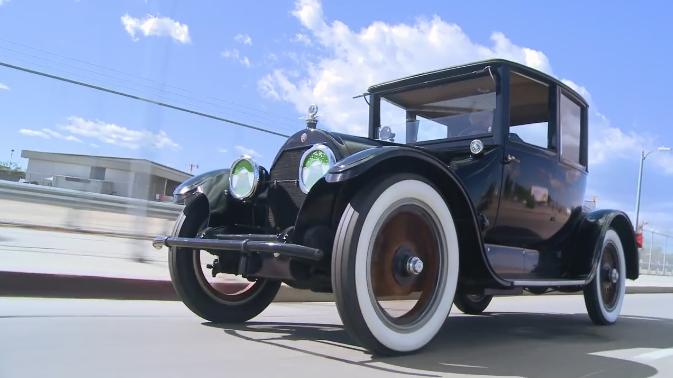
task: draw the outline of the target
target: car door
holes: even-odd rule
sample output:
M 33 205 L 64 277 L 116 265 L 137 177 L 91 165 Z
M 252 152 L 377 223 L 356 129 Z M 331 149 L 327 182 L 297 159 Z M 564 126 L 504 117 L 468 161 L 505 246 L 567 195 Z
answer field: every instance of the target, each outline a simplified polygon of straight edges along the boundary
M 527 275 L 538 268 L 541 259 L 553 261 L 548 266 L 556 266 L 557 258 L 539 246 L 558 232 L 567 216 L 557 200 L 562 187 L 559 177 L 563 174 L 559 167 L 555 94 L 556 88 L 554 84 L 516 72 L 510 72 L 509 83 L 509 122 L 506 126 L 505 141 L 505 152 L 502 169 L 502 182 L 497 219 L 487 241 L 492 244 L 489 250 L 489 260 L 496 271 L 504 277 L 519 277 Z
M 499 268 L 507 274 L 532 275 L 543 277 L 555 277 L 561 270 L 561 254 L 562 230 L 567 229 L 573 216 L 577 216 L 582 204 L 585 181 L 585 169 L 581 162 L 587 160 L 582 155 L 581 141 L 587 139 L 582 137 L 580 130 L 582 112 L 577 103 L 568 100 L 557 85 L 538 80 L 513 72 L 510 78 L 510 119 L 506 142 L 505 158 L 503 162 L 503 184 L 501 188 L 500 204 L 495 227 L 491 235 L 491 241 L 496 245 L 509 248 L 493 248 L 501 254 L 507 253 L 509 259 L 515 261 L 521 269 L 517 272 L 512 266 Z M 492 261 L 505 260 L 494 255 Z

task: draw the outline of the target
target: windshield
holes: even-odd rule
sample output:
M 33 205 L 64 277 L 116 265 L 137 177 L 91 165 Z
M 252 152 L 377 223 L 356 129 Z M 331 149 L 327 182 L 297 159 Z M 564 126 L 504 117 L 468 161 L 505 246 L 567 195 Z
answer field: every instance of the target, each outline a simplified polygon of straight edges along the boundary
M 494 79 L 488 75 L 475 78 L 389 94 L 381 96 L 380 112 L 381 126 L 378 134 L 380 139 L 392 141 L 399 143 L 413 143 L 432 140 L 445 139 L 457 139 L 492 133 L 492 129 L 496 104 L 496 88 Z

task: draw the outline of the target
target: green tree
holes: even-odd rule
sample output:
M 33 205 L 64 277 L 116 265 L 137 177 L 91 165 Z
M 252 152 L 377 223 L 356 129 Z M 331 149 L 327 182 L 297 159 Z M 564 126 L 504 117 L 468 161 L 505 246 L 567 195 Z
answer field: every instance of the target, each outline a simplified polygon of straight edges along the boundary
M 25 173 L 21 167 L 17 163 L 4 161 L 5 162 L 0 162 L 0 180 L 18 181 L 25 178 Z

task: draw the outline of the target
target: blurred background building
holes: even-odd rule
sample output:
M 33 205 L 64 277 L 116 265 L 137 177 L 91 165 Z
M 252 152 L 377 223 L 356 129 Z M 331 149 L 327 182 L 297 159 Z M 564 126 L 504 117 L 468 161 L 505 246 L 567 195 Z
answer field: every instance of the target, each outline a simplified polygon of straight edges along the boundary
M 20 156 L 28 160 L 25 176 L 25 180 L 31 183 L 69 189 L 150 200 L 164 200 L 171 195 L 176 186 L 183 181 L 191 177 L 188 173 L 144 159 L 59 153 L 23 150 Z

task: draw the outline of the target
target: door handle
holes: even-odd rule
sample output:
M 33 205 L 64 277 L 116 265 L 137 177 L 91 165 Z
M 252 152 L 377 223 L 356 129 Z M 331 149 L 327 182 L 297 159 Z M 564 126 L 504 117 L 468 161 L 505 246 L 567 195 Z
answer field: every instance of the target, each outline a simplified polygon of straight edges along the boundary
M 512 154 L 508 154 L 505 156 L 504 163 L 507 164 L 508 164 L 512 162 L 516 162 L 518 163 L 521 161 L 513 155 Z

